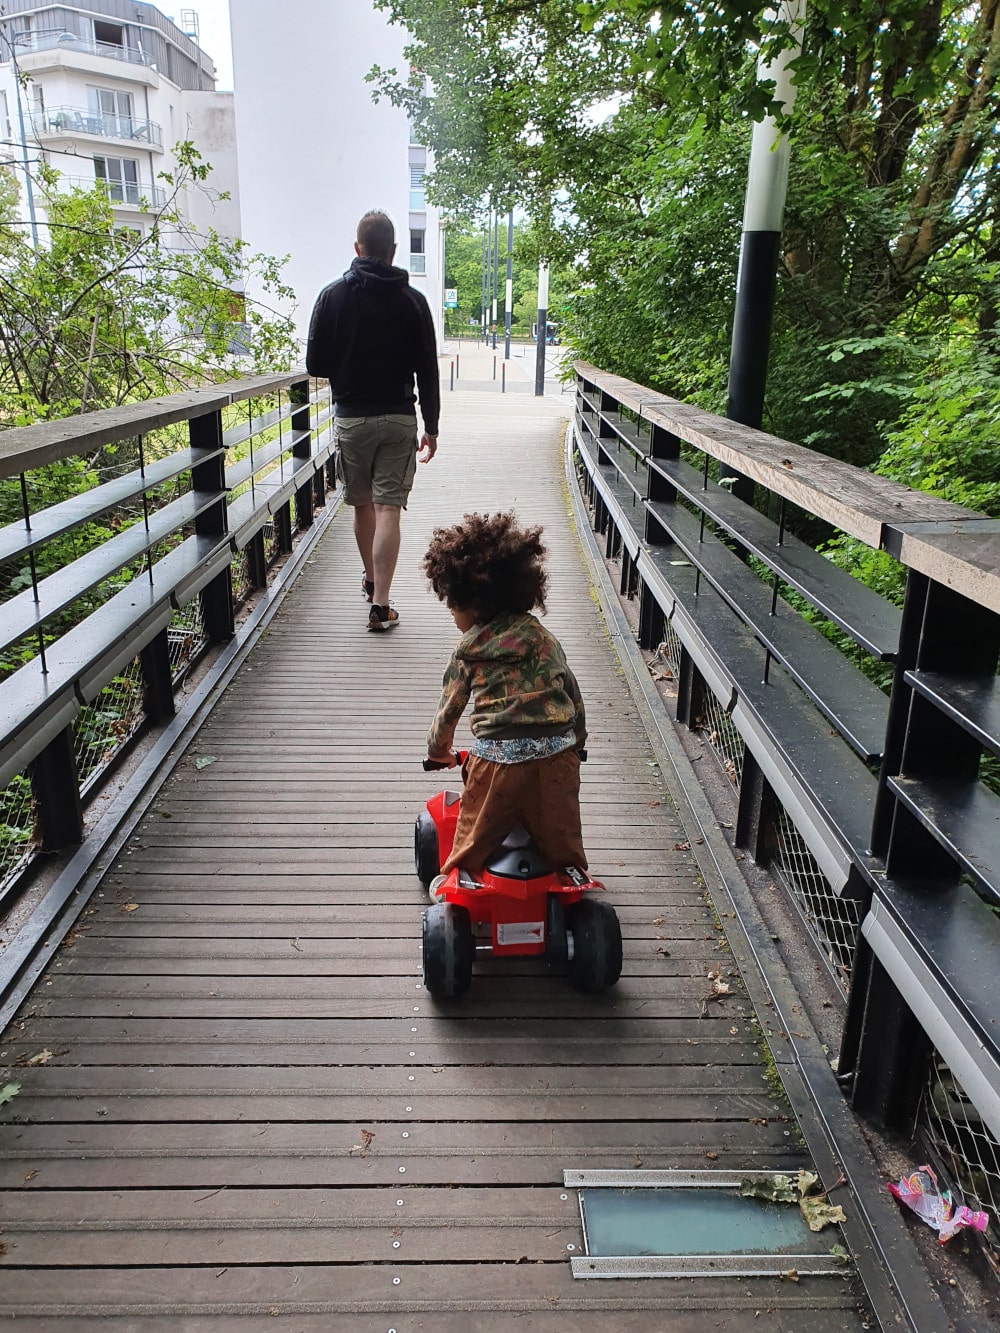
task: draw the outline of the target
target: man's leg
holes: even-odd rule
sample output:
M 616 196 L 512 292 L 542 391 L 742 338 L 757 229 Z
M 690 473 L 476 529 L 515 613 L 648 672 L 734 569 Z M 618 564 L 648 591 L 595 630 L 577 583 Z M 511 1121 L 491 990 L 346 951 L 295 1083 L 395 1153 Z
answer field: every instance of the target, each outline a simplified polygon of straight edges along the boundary
M 401 508 L 393 505 L 375 504 L 371 507 L 373 511 L 373 537 L 371 549 L 374 586 L 373 604 L 384 607 L 389 605 L 391 584 L 397 563 L 400 544 L 400 530 Z
M 373 546 L 376 529 L 376 506 L 371 502 L 354 505 L 354 532 L 359 552 L 363 561 L 365 577 L 370 583 L 373 579 Z

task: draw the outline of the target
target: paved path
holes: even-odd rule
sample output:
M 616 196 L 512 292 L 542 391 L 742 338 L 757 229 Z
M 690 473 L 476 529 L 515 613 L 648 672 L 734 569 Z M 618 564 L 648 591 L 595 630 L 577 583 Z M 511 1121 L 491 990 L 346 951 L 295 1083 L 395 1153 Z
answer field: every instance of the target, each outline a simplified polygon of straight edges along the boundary
M 772 1095 L 737 976 L 701 888 L 604 628 L 568 514 L 562 458 L 565 408 L 556 397 L 486 396 L 490 360 L 464 351 L 462 389 L 445 393 L 440 458 L 418 474 L 394 596 L 402 622 L 390 636 L 369 635 L 347 511 L 338 516 L 265 636 L 196 740 L 3 1046 L 22 1091 L 0 1114 L 0 1181 L 5 1188 L 0 1307 L 21 1328 L 372 1330 L 743 1330 L 859 1327 L 854 1289 L 846 1279 L 574 1282 L 567 1260 L 582 1244 L 577 1196 L 561 1187 L 564 1168 L 765 1168 L 806 1164 L 787 1106 Z M 421 771 L 422 744 L 455 628 L 418 571 L 430 529 L 473 508 L 509 508 L 546 526 L 552 581 L 548 622 L 562 640 L 587 698 L 591 733 L 583 790 L 585 836 L 593 870 L 604 880 L 624 926 L 625 975 L 609 996 L 584 997 L 531 961 L 480 962 L 469 996 L 437 1007 L 421 987 L 419 957 L 421 891 L 412 871 L 412 819 L 439 780 Z M 734 988 L 731 999 L 705 1004 L 716 969 Z

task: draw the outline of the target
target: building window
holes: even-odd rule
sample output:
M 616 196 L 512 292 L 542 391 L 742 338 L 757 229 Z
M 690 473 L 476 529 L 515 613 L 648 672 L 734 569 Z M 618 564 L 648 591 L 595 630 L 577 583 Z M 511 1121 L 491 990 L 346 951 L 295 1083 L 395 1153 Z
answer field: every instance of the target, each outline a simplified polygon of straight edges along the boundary
M 13 136 L 12 126 L 9 114 L 9 107 L 6 91 L 0 89 L 0 130 L 6 140 L 11 140 Z
M 426 270 L 425 238 L 426 234 L 424 229 L 414 229 L 410 228 L 410 272 L 416 274 L 424 274 Z
M 99 44 L 121 47 L 126 46 L 124 25 L 112 23 L 106 21 L 94 20 L 94 40 Z
M 130 139 L 135 137 L 132 115 L 132 93 L 96 87 L 87 87 L 90 110 L 100 119 L 100 133 L 104 135 Z
M 95 178 L 104 184 L 109 197 L 113 203 L 138 204 L 140 196 L 138 178 L 138 165 L 137 160 L 103 156 L 94 156 Z
M 425 171 L 424 166 L 416 166 L 410 165 L 410 210 L 423 210 L 426 206 L 425 181 L 424 183 Z

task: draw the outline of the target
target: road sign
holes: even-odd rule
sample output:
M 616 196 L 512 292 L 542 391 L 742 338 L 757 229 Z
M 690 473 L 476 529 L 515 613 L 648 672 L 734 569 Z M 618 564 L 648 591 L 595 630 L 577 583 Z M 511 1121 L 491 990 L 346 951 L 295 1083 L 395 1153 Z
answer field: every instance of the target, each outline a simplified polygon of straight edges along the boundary
M 446 288 L 444 291 L 444 307 L 447 309 L 457 308 L 458 302 L 458 296 L 457 289 L 453 288 Z

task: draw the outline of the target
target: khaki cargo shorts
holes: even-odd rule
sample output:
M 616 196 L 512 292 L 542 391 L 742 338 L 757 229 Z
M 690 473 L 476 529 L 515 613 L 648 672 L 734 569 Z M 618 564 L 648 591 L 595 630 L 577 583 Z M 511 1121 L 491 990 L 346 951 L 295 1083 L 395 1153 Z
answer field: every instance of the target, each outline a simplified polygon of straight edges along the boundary
M 339 451 L 338 472 L 344 483 L 346 504 L 352 505 L 379 504 L 404 508 L 415 477 L 418 440 L 416 416 L 391 414 L 365 417 L 339 417 L 335 419 L 335 441 Z

